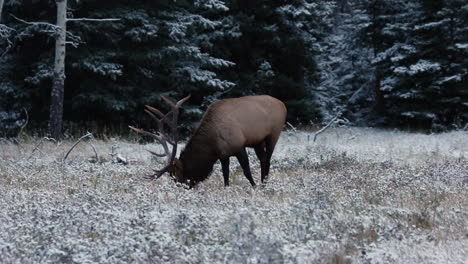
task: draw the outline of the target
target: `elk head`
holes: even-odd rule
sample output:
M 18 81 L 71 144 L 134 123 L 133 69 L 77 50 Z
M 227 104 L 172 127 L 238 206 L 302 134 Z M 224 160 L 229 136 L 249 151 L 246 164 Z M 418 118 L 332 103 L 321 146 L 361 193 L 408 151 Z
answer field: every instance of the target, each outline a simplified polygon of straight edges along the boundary
M 189 95 L 175 103 L 170 100 L 161 94 L 161 98 L 170 106 L 171 110 L 165 114 L 153 107 L 146 105 L 145 112 L 149 114 L 156 122 L 158 127 L 158 133 L 153 133 L 130 126 L 130 128 L 138 133 L 150 136 L 156 139 L 162 146 L 164 150 L 164 153 L 157 153 L 150 150 L 150 153 L 158 157 L 167 157 L 166 165 L 160 170 L 154 170 L 154 174 L 147 176 L 151 179 L 159 179 L 164 173 L 168 172 L 171 177 L 177 182 L 186 183 L 187 180 L 183 178 L 183 167 L 181 162 L 176 158 L 178 138 L 177 127 L 180 106 L 189 99 L 191 95 Z M 164 127 L 166 124 L 169 128 L 172 135 L 172 139 L 165 134 Z M 170 150 L 169 144 L 171 148 Z

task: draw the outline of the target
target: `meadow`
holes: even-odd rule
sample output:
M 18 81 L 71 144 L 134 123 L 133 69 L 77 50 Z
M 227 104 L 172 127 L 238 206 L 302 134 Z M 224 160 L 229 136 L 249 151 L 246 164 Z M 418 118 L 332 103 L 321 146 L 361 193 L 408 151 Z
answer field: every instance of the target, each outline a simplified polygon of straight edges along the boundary
M 251 188 L 234 157 L 231 163 L 231 186 L 224 188 L 219 162 L 206 181 L 189 190 L 165 177 L 153 182 L 142 177 L 162 165 L 163 161 L 151 156 L 147 149 L 159 150 L 158 144 L 141 144 L 134 140 L 111 138 L 103 140 L 92 139 L 78 144 L 63 162 L 64 156 L 77 139 L 58 142 L 25 136 L 14 141 L 4 139 L 0 141 L 0 263 L 466 263 L 468 254 L 468 132 L 460 131 L 437 134 L 406 133 L 401 131 L 345 127 L 328 129 L 312 143 L 313 132 L 284 130 L 273 156 L 272 167 L 268 183 Z M 250 149 L 250 162 L 256 182 L 260 181 L 259 163 Z

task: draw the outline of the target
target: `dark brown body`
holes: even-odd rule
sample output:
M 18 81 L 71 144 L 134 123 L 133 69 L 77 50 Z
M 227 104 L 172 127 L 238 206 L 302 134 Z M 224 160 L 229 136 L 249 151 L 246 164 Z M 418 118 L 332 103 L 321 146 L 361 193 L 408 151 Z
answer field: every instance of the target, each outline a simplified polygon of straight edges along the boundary
M 250 171 L 246 147 L 253 147 L 261 164 L 261 178 L 263 183 L 269 173 L 270 161 L 275 146 L 285 123 L 287 111 L 285 105 L 280 101 L 270 96 L 260 95 L 220 100 L 210 105 L 204 115 L 198 128 L 182 152 L 179 159 L 175 161 L 176 167 L 175 171 L 176 181 L 187 183 L 192 186 L 206 179 L 212 170 L 214 164 L 217 160 L 221 160 L 225 186 L 229 185 L 229 159 L 232 155 L 237 157 L 249 182 L 254 186 L 255 184 Z

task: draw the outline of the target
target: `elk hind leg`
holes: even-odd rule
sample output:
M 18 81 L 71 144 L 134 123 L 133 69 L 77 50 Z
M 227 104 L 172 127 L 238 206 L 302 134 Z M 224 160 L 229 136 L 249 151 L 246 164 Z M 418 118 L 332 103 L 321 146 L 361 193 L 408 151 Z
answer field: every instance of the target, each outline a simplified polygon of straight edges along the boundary
M 236 154 L 236 156 L 244 172 L 244 174 L 249 181 L 252 186 L 254 186 L 256 185 L 252 177 L 249 164 L 248 156 L 245 148 L 243 148 L 240 152 Z
M 229 157 L 225 158 L 227 159 L 221 159 L 222 170 L 224 181 L 224 186 L 229 186 L 229 166 L 230 160 L 229 162 Z

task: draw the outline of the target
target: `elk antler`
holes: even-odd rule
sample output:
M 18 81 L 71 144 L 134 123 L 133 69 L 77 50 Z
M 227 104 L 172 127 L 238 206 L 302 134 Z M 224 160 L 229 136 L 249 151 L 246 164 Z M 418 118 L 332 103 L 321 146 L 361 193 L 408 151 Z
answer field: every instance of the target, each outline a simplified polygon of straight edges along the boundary
M 154 137 L 159 143 L 163 146 L 164 152 L 163 154 L 157 153 L 150 151 L 153 155 L 160 157 L 167 157 L 167 163 L 163 169 L 159 170 L 154 170 L 154 174 L 149 176 L 149 178 L 156 179 L 162 176 L 165 172 L 170 171 L 168 172 L 173 173 L 169 170 L 172 168 L 177 151 L 177 144 L 178 140 L 177 125 L 178 119 L 179 109 L 183 103 L 187 101 L 191 96 L 191 94 L 180 100 L 175 104 L 167 98 L 161 94 L 161 98 L 171 107 L 171 111 L 166 114 L 164 114 L 156 108 L 146 105 L 145 112 L 149 114 L 156 122 L 158 126 L 158 130 L 157 134 L 149 132 L 130 126 L 130 128 L 138 133 Z M 169 137 L 164 134 L 164 124 L 168 125 L 171 130 L 172 136 L 172 142 Z M 168 142 L 172 147 L 171 151 L 169 151 Z M 169 117 L 172 113 L 172 119 L 169 121 Z

